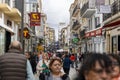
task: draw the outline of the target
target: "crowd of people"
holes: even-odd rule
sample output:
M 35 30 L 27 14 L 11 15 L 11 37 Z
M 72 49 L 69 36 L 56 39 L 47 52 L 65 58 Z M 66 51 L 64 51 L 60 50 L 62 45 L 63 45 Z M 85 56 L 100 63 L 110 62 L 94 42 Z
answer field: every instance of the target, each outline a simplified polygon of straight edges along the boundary
M 35 76 L 33 75 L 37 75 L 39 78 L 39 80 L 71 80 L 69 76 L 70 69 L 73 68 L 77 70 L 78 71 L 78 75 L 77 76 L 74 80 L 120 80 L 120 58 L 119 54 L 101 53 L 91 52 L 93 53 L 80 54 L 58 53 L 60 54 L 54 53 L 49 53 L 51 52 L 46 53 L 41 51 L 37 53 L 25 52 L 25 54 L 22 54 L 22 50 L 21 43 L 18 41 L 14 41 L 10 43 L 9 51 L 3 55 L 0 56 L 0 80 L 35 80 Z M 79 62 L 80 66 L 78 64 Z

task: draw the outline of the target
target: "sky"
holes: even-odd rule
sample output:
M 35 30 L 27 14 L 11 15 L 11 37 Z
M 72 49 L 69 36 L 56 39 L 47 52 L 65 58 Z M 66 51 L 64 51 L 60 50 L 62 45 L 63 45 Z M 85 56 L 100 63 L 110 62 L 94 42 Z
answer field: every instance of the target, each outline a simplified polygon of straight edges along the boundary
M 42 8 L 43 12 L 47 15 L 47 22 L 49 26 L 55 29 L 55 31 L 56 41 L 58 38 L 58 33 L 59 23 L 62 22 L 66 23 L 66 26 L 68 24 L 70 19 L 69 20 L 70 16 L 69 9 L 71 4 L 75 1 L 73 0 L 42 0 Z

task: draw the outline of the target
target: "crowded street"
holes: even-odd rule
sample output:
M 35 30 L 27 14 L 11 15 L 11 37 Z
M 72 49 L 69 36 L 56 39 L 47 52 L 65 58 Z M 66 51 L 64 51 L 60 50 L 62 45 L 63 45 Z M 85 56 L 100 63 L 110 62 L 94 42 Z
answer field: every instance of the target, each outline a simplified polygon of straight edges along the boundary
M 0 80 L 120 80 L 120 0 L 0 0 Z

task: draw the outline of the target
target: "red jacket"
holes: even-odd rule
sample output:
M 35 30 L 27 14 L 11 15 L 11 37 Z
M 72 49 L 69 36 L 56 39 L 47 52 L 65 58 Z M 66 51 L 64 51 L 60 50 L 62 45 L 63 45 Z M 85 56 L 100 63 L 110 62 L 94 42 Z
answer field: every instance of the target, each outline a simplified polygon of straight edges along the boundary
M 75 56 L 71 55 L 70 58 L 71 61 L 75 61 Z

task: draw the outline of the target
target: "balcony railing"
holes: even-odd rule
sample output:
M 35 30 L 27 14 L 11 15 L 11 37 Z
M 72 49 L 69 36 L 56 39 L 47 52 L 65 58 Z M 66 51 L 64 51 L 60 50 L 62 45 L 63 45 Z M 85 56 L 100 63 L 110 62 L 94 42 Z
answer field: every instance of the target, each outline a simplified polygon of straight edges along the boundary
M 103 14 L 103 21 L 104 21 L 116 14 L 120 12 L 120 0 L 118 0 L 114 2 L 111 6 L 111 13 L 107 13 Z
M 79 5 L 76 5 L 73 11 L 72 15 L 74 15 L 74 13 L 78 10 L 76 9 L 80 9 Z
M 89 4 L 89 0 L 88 2 L 84 4 L 81 10 L 81 13 L 80 13 L 82 17 L 89 18 L 94 12 L 95 14 L 95 6 L 90 6 Z

